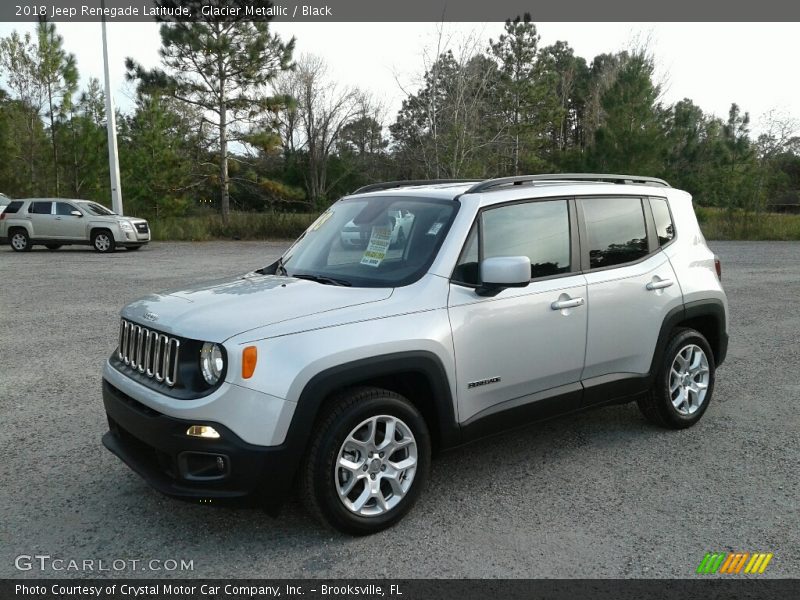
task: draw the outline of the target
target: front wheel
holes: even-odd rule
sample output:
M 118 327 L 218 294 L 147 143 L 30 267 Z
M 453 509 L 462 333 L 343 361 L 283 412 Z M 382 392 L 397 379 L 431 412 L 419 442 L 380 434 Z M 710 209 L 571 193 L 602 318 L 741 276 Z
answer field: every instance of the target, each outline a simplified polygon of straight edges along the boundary
M 335 397 L 314 432 L 310 448 L 304 461 L 300 484 L 302 498 L 310 511 L 324 523 L 346 533 L 362 535 L 378 532 L 398 522 L 413 506 L 427 480 L 430 468 L 431 442 L 426 422 L 419 412 L 407 399 L 393 392 L 377 388 L 355 388 Z
M 663 356 L 659 371 L 649 392 L 638 400 L 639 407 L 646 418 L 653 423 L 666 428 L 679 429 L 690 427 L 700 420 L 711 400 L 715 381 L 715 365 L 713 353 L 705 337 L 698 331 L 688 328 L 679 328 L 673 332 Z
M 91 241 L 95 250 L 101 253 L 113 252 L 115 248 L 115 242 L 112 234 L 107 230 L 98 230 L 93 232 Z

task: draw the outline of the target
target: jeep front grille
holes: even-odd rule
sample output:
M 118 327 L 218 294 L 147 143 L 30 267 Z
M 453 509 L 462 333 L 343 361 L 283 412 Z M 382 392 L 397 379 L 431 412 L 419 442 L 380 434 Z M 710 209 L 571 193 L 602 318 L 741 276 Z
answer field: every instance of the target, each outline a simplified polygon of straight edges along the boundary
M 146 376 L 154 379 L 159 383 L 163 382 L 170 387 L 174 386 L 177 380 L 179 360 L 180 340 L 159 332 L 122 319 L 120 327 L 118 354 L 119 359 L 126 365 Z

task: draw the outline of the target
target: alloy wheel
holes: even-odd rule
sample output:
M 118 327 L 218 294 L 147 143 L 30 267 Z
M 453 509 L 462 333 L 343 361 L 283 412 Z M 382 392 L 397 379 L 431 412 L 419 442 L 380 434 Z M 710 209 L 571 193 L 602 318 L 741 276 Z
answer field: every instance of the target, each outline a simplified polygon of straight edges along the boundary
M 690 344 L 683 347 L 676 355 L 670 370 L 669 381 L 669 391 L 673 406 L 682 415 L 686 416 L 694 414 L 703 404 L 706 398 L 710 377 L 710 372 L 708 359 L 704 351 L 698 346 L 694 344 Z
M 363 421 L 348 434 L 339 451 L 334 468 L 336 490 L 340 500 L 349 511 L 359 516 L 368 517 L 387 513 L 399 504 L 411 488 L 416 471 L 418 456 L 417 442 L 410 428 L 402 420 L 390 415 L 378 415 Z
M 20 233 L 15 233 L 11 239 L 11 244 L 14 249 L 18 251 L 21 251 L 27 248 L 28 241 L 24 234 Z
M 110 239 L 108 235 L 104 233 L 100 233 L 95 236 L 95 242 L 94 244 L 96 249 L 101 252 L 105 252 L 109 250 L 111 243 Z

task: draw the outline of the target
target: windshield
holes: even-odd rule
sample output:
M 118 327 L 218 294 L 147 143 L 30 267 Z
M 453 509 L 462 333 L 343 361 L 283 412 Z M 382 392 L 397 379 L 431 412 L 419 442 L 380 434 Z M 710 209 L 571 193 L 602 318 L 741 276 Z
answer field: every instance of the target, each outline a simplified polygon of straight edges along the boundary
M 86 210 L 92 214 L 96 215 L 103 216 L 115 215 L 116 214 L 105 207 L 99 204 L 91 202 L 86 203 L 82 203 L 82 205 Z
M 339 201 L 322 214 L 289 249 L 275 266 L 278 274 L 310 279 L 326 284 L 366 287 L 394 287 L 409 284 L 419 279 L 432 262 L 448 230 L 459 205 L 451 200 L 380 196 L 368 198 L 355 198 Z

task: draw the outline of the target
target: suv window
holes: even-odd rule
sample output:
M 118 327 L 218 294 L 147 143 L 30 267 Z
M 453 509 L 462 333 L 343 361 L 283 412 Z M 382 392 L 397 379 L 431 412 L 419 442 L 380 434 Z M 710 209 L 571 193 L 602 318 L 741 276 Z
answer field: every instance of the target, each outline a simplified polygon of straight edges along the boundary
M 38 214 L 47 215 L 51 214 L 52 202 L 32 202 L 28 210 L 28 214 Z
M 20 201 L 12 201 L 6 208 L 4 212 L 8 214 L 12 214 L 17 213 L 24 203 Z
M 619 198 L 605 198 L 585 199 L 581 201 L 588 239 L 589 249 L 590 268 L 594 269 L 612 266 L 635 261 L 649 254 L 644 214 L 641 198 L 621 197 Z
M 650 203 L 655 224 L 656 232 L 660 246 L 664 246 L 674 238 L 675 232 L 668 204 L 665 199 L 657 198 L 651 198 Z
M 72 211 L 78 210 L 72 205 L 67 203 L 61 202 L 56 203 L 56 214 L 63 216 L 70 216 Z
M 513 204 L 487 210 L 482 214 L 483 259 L 501 256 L 527 256 L 531 262 L 531 279 L 570 272 L 570 233 L 567 200 L 553 200 Z

